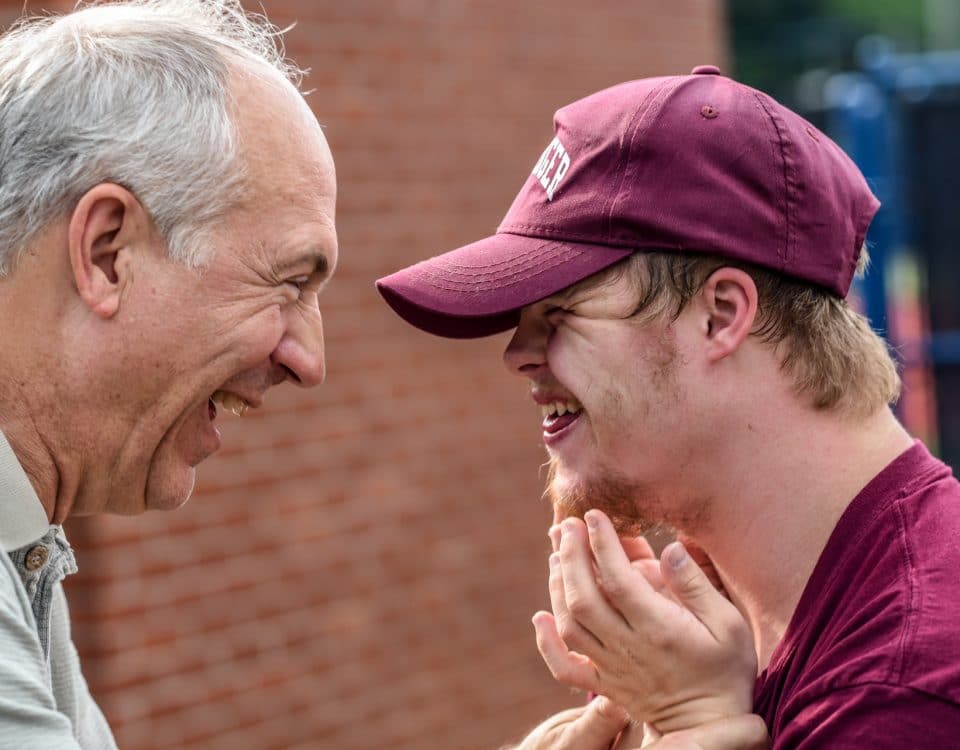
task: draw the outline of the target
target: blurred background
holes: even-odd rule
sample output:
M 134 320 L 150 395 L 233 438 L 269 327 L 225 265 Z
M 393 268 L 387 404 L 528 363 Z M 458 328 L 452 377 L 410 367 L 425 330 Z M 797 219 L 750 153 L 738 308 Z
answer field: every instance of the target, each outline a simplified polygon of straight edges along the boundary
M 375 277 L 492 232 L 552 134 L 551 115 L 558 106 L 624 79 L 685 72 L 709 62 L 794 106 L 836 137 L 861 165 L 885 205 L 870 234 L 874 269 L 857 291 L 860 303 L 901 354 L 907 383 L 900 416 L 939 453 L 960 466 L 959 312 L 954 244 L 960 220 L 953 204 L 960 178 L 960 56 L 960 4 L 952 0 L 596 0 L 587 4 L 559 0 L 262 0 L 269 17 L 281 26 L 297 21 L 287 36 L 287 53 L 312 71 L 304 84 L 338 161 L 341 267 L 323 302 L 328 348 L 328 383 L 314 391 L 279 388 L 264 408 L 241 419 L 223 417 L 224 448 L 202 468 L 195 498 L 175 514 L 69 521 L 81 571 L 66 582 L 87 680 L 125 750 L 186 749 L 492 750 L 519 737 L 547 714 L 583 701 L 552 682 L 537 653 L 529 617 L 546 604 L 549 508 L 542 499 L 540 420 L 523 384 L 508 376 L 499 362 L 506 337 L 470 342 L 441 341 L 411 329 L 389 313 L 372 288 Z M 0 0 L 0 23 L 11 23 L 25 3 Z M 27 1 L 28 12 L 66 10 L 70 3 Z

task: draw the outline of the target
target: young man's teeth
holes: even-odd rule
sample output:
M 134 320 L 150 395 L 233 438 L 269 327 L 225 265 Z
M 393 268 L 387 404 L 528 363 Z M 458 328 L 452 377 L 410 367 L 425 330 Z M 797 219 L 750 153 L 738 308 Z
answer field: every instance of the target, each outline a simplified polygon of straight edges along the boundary
M 242 417 L 249 408 L 249 403 L 239 396 L 230 392 L 217 391 L 214 395 L 214 401 L 224 408 L 225 410 L 229 411 L 235 415 Z

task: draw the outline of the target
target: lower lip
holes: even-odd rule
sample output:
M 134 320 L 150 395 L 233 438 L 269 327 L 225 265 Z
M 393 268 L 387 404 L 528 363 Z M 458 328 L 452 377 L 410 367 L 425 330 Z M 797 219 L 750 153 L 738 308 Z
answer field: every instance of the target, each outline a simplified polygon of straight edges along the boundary
M 549 417 L 543 421 L 543 438 L 544 442 L 548 447 L 555 445 L 561 441 L 571 433 L 580 419 L 582 412 L 578 412 L 574 414 L 566 414 L 560 417 Z

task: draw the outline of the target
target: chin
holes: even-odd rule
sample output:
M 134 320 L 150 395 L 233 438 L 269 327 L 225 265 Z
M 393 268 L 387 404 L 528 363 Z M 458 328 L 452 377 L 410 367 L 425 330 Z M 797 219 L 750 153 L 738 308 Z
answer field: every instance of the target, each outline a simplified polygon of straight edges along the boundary
M 195 486 L 196 471 L 191 467 L 174 472 L 165 472 L 162 477 L 154 477 L 154 470 L 148 477 L 145 493 L 144 510 L 152 510 L 167 511 L 176 509 L 184 505 L 192 495 Z
M 582 477 L 559 466 L 557 462 L 551 462 L 546 493 L 553 506 L 556 518 L 575 517 L 582 518 L 589 509 L 602 510 L 611 520 L 618 532 L 624 534 L 634 534 L 654 527 L 663 521 L 661 508 L 650 488 L 611 472 L 598 476 Z

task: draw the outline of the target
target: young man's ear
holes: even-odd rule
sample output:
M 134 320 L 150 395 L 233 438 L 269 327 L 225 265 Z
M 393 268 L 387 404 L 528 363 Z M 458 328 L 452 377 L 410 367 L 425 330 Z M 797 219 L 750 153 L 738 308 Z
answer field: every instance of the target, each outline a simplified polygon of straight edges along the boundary
M 100 183 L 82 196 L 71 215 L 68 227 L 68 251 L 75 284 L 80 297 L 91 310 L 104 319 L 112 317 L 119 309 L 123 293 L 131 281 L 133 256 L 130 247 L 150 240 L 151 223 L 145 210 L 137 198 L 126 188 L 112 183 Z
M 717 361 L 736 351 L 752 330 L 757 313 L 758 295 L 754 279 L 743 270 L 726 266 L 718 269 L 710 275 L 700 291 L 704 309 L 708 360 Z

